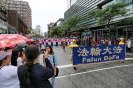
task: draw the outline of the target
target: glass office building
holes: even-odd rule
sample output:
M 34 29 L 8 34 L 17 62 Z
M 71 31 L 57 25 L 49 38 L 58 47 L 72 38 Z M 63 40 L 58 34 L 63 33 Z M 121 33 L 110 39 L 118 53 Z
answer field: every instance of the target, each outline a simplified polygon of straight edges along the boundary
M 84 30 L 88 30 L 90 34 L 87 35 L 89 35 L 96 38 L 101 37 L 105 38 L 108 37 L 121 37 L 121 36 L 129 38 L 127 37 L 133 37 L 133 27 L 132 25 L 120 26 L 115 30 L 105 30 L 101 28 L 101 27 L 97 25 L 97 20 L 92 16 L 88 16 L 88 12 L 92 10 L 97 8 L 101 8 L 101 9 L 107 6 L 108 5 L 113 3 L 124 2 L 126 3 L 126 8 L 131 10 L 126 14 L 130 14 L 129 17 L 133 17 L 133 0 L 77 0 L 64 14 L 64 19 L 66 20 L 70 17 L 74 16 L 75 15 L 80 15 L 82 17 L 82 21 L 80 23 L 82 26 Z M 115 20 L 113 21 L 117 21 L 123 19 L 123 17 L 118 17 L 113 19 Z M 109 34 L 110 32 L 110 36 Z

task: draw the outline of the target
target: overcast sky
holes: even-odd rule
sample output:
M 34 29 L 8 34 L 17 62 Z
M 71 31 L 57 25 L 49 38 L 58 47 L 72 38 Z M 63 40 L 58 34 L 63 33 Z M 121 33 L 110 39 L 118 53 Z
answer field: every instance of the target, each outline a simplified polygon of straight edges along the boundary
M 60 18 L 64 18 L 64 13 L 67 9 L 67 0 L 26 0 L 24 1 L 28 1 L 30 6 L 32 10 L 32 27 L 33 29 L 36 28 L 36 25 L 40 25 L 43 32 L 46 32 L 48 30 L 47 25 L 48 24 L 51 22 L 55 22 Z

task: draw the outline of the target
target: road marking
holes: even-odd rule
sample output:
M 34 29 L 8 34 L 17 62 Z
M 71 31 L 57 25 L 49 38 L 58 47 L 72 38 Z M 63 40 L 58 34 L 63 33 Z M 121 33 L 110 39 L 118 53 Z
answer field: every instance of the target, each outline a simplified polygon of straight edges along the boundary
M 72 64 L 68 64 L 66 65 L 59 65 L 58 68 L 65 68 L 72 67 L 74 65 Z M 125 58 L 125 60 L 133 60 L 133 58 Z
M 61 65 L 57 67 L 59 68 L 63 68 L 72 67 L 74 65 L 71 64 L 67 64 L 69 65 Z
M 78 75 L 82 75 L 83 74 L 95 72 L 107 70 L 118 68 L 125 67 L 133 66 L 133 64 L 128 64 L 130 65 L 123 65 L 111 67 L 99 69 L 89 71 L 77 73 L 68 75 L 61 76 L 55 77 L 59 79 L 60 78 L 64 78 Z
M 133 60 L 133 58 L 125 58 L 125 60 Z

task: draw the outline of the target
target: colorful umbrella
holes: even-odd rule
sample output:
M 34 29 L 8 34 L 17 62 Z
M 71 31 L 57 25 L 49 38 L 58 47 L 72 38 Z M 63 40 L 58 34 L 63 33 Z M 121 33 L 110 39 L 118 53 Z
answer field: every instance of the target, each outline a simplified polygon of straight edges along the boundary
M 29 39 L 21 35 L 17 35 L 19 34 L 15 35 L 21 38 L 25 41 L 27 41 L 25 42 L 29 41 Z
M 29 40 L 27 38 L 21 35 L 15 34 L 1 34 L 0 37 L 0 48 L 9 47 L 9 46 L 13 46 L 20 43 L 27 42 Z

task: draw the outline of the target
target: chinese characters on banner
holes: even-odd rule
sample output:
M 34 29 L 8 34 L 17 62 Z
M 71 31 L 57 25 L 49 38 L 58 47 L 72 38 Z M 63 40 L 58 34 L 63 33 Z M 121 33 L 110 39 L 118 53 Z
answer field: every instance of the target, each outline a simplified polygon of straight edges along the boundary
M 98 46 L 82 47 L 74 47 L 73 50 L 73 65 L 84 64 L 94 63 L 101 62 L 105 62 L 115 60 L 121 60 L 125 59 L 125 45 L 116 45 L 112 46 Z

